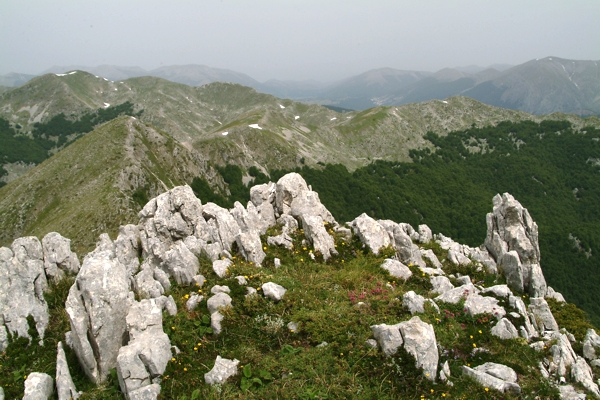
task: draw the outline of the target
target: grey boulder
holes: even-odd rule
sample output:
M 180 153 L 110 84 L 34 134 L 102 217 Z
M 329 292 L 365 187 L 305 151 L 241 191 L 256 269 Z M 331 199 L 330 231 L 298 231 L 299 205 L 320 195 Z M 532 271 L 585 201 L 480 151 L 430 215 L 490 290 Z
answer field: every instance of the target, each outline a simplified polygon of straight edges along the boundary
M 70 321 L 74 350 L 86 375 L 94 382 L 99 383 L 105 380 L 110 370 L 116 366 L 117 355 L 126 335 L 126 319 L 130 303 L 128 278 L 126 268 L 119 261 L 115 254 L 114 246 L 106 234 L 101 240 L 96 249 L 85 257 L 80 271 L 69 292 L 65 306 Z
M 301 218 L 302 225 L 306 239 L 311 242 L 315 251 L 320 253 L 326 261 L 332 256 L 339 254 L 335 248 L 335 243 L 332 236 L 327 231 L 324 226 L 324 221 L 320 216 L 304 215 Z
M 54 386 L 53 384 L 53 380 L 48 374 L 42 373 L 34 372 L 29 374 L 27 378 L 24 383 L 24 393 L 23 400 L 47 400 L 53 393 Z
M 403 264 L 399 261 L 392 259 L 386 259 L 381 266 L 381 268 L 389 272 L 389 274 L 395 278 L 406 280 L 412 276 L 412 272 L 407 266 Z
M 145 299 L 132 305 L 126 318 L 128 335 L 130 339 L 128 344 L 120 348 L 117 359 L 117 374 L 122 392 L 128 397 L 133 392 L 145 386 L 160 382 L 160 378 L 164 372 L 168 363 L 172 356 L 170 340 L 163 331 L 162 322 L 162 309 L 155 299 Z
M 378 222 L 365 213 L 363 213 L 352 221 L 350 225 L 354 233 L 374 254 L 378 254 L 381 249 L 391 245 L 391 241 L 387 232 Z
M 217 356 L 215 363 L 213 367 L 209 372 L 204 375 L 205 383 L 212 385 L 217 384 L 221 384 L 225 382 L 229 377 L 236 375 L 239 363 L 238 359 L 231 360 L 223 358 Z
M 59 400 L 63 400 L 76 399 L 80 397 L 80 393 L 77 391 L 72 379 L 69 369 L 65 353 L 61 342 L 58 342 L 57 351 L 56 374 L 56 385 L 58 397 Z
M 600 355 L 597 350 L 600 350 L 600 337 L 594 329 L 588 329 L 585 337 L 583 343 L 583 354 L 586 359 L 591 360 L 595 359 L 600 358 Z
M 500 338 L 501 339 L 514 339 L 519 337 L 519 333 L 511 321 L 506 318 L 501 318 L 498 322 L 491 330 L 491 334 Z
M 276 284 L 272 282 L 267 282 L 261 286 L 263 293 L 266 297 L 272 299 L 276 301 L 280 301 L 285 294 L 286 290 L 283 286 Z
M 70 239 L 65 238 L 56 232 L 49 232 L 42 240 L 42 245 L 44 256 L 44 267 L 48 278 L 55 280 L 59 280 L 63 278 L 65 272 L 72 274 L 76 274 L 79 270 L 80 264 L 76 254 L 70 250 Z
M 503 392 L 508 392 L 517 395 L 521 393 L 521 389 L 517 383 L 517 375 L 514 370 L 504 365 L 489 362 L 472 369 L 466 366 L 462 366 L 463 374 L 472 378 L 484 387 L 488 387 Z
M 211 315 L 216 312 L 222 307 L 231 307 L 232 303 L 231 297 L 226 293 L 221 292 L 211 297 L 207 301 L 207 307 Z

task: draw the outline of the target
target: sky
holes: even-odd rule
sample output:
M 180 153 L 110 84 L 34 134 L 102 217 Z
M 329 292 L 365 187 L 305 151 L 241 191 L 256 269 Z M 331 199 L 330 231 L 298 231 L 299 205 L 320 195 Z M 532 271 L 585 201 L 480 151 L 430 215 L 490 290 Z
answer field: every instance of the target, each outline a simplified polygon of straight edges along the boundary
M 169 65 L 199 64 L 242 72 L 260 81 L 271 79 L 334 81 L 372 69 L 386 67 L 404 70 L 436 71 L 442 68 L 475 65 L 485 67 L 496 63 L 516 65 L 532 59 L 553 56 L 577 60 L 600 60 L 600 0 L 355 0 L 245 0 L 96 0 L 1 0 L 0 5 L 0 74 L 11 72 L 38 74 L 55 65 L 97 66 L 101 65 L 138 66 L 148 70 Z

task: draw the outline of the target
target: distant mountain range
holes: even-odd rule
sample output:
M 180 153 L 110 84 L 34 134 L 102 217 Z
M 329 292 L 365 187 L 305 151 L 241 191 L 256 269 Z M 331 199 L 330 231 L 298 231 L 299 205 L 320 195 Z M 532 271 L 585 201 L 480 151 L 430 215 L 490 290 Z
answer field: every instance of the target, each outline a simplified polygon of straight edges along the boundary
M 597 61 L 568 60 L 555 57 L 546 57 L 515 66 L 496 64 L 488 68 L 469 66 L 443 69 L 435 73 L 420 71 L 407 71 L 390 68 L 376 69 L 329 84 L 312 80 L 304 81 L 269 80 L 262 83 L 243 73 L 200 65 L 166 66 L 148 71 L 138 67 L 124 67 L 105 65 L 96 67 L 74 66 L 54 66 L 43 73 L 63 73 L 75 70 L 87 71 L 95 75 L 115 81 L 144 76 L 153 76 L 192 86 L 199 86 L 214 82 L 224 82 L 237 83 L 277 97 L 356 110 L 362 110 L 381 105 L 399 105 L 436 99 L 441 100 L 458 95 L 470 97 L 487 104 L 540 115 L 558 111 L 584 116 L 600 114 L 600 73 Z M 0 77 L 0 86 L 19 86 L 31 79 L 32 75 L 10 73 Z M 0 94 L 7 89 L 0 88 Z

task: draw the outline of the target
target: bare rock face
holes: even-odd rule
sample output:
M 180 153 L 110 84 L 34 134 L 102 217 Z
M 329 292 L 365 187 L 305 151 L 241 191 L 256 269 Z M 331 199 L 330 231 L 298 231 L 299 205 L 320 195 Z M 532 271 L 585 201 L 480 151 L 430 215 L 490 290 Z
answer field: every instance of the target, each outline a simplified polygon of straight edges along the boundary
M 37 331 L 42 341 L 49 320 L 48 307 L 43 295 L 48 286 L 44 268 L 42 245 L 36 237 L 22 237 L 14 241 L 11 246 L 12 250 L 7 248 L 0 248 L 0 317 L 0 324 L 3 335 L 7 331 L 14 335 L 31 339 L 28 333 L 29 326 L 26 318 L 31 315 L 35 322 Z M 2 340 L 0 346 L 3 350 L 8 340 Z
M 422 267 L 426 267 L 425 263 L 422 259 L 421 252 L 418 246 L 413 243 L 413 238 L 418 239 L 419 235 L 409 224 L 403 223 L 398 224 L 390 220 L 378 220 L 377 222 L 381 225 L 388 234 L 390 243 L 396 251 L 399 260 L 405 264 L 413 264 Z
M 84 371 L 92 381 L 99 383 L 105 380 L 110 370 L 116 366 L 117 356 L 120 348 L 124 343 L 126 336 L 126 318 L 131 300 L 127 272 L 125 266 L 120 263 L 116 255 L 114 245 L 105 233 L 103 234 L 97 248 L 86 256 L 81 269 L 68 295 L 65 307 L 70 320 L 73 344 L 73 348 Z
M 483 386 L 497 390 L 501 392 L 508 392 L 517 395 L 521 393 L 521 387 L 516 383 L 517 379 L 517 375 L 514 370 L 501 364 L 491 363 L 486 363 L 475 368 L 470 368 L 466 366 L 462 366 L 463 374 L 472 378 Z
M 231 246 L 236 240 L 236 236 L 239 232 L 240 228 L 236 221 L 229 211 L 213 203 L 206 203 L 203 207 L 203 214 L 207 224 L 211 227 L 213 232 L 217 233 L 212 236 L 217 236 L 223 250 L 231 253 Z
M 558 331 L 559 329 L 558 325 L 555 320 L 549 307 L 548 304 L 544 298 L 538 297 L 540 298 L 531 298 L 530 301 L 529 310 L 533 315 L 539 332 L 541 333 L 545 331 Z
M 275 204 L 279 215 L 290 214 L 292 202 L 300 193 L 308 191 L 308 186 L 302 176 L 296 173 L 289 173 L 278 180 L 275 189 Z
M 423 368 L 423 372 L 426 378 L 430 380 L 435 381 L 437 374 L 437 368 L 439 357 L 435 333 L 432 325 L 422 321 L 416 316 L 407 321 L 397 324 L 399 330 L 402 335 L 405 350 L 410 354 L 415 357 L 417 368 Z
M 118 236 L 114 243 L 115 245 L 115 251 L 118 259 L 126 268 L 129 275 L 132 276 L 138 272 L 140 265 L 139 258 L 141 254 L 141 247 L 140 234 L 137 226 L 130 224 L 124 226 L 120 226 Z
M 501 195 L 496 195 L 493 200 L 493 213 L 489 213 L 486 218 L 488 230 L 485 245 L 498 264 L 498 270 L 506 276 L 508 284 L 513 291 L 529 293 L 533 297 L 545 297 L 547 286 L 540 265 L 540 254 L 538 240 L 538 225 L 532 220 L 528 211 L 508 193 Z
M 594 360 L 600 358 L 600 336 L 596 333 L 594 329 L 588 329 L 585 337 L 583 343 L 583 353 L 585 358 L 589 360 Z
M 29 374 L 27 378 L 24 383 L 25 388 L 24 393 L 23 400 L 48 400 L 53 393 L 54 386 L 53 383 L 53 379 L 47 374 L 43 373 L 34 372 Z
M 290 215 L 297 218 L 308 215 L 319 216 L 324 221 L 331 224 L 335 224 L 336 222 L 332 215 L 320 201 L 318 193 L 313 191 L 308 190 L 298 193 L 297 195 L 293 200 L 290 206 Z
M 407 266 L 396 260 L 392 259 L 386 259 L 380 268 L 387 270 L 392 277 L 401 279 L 406 280 L 412 276 L 412 272 Z
M 584 358 L 578 356 L 575 362 L 571 368 L 571 376 L 574 381 L 579 383 L 590 392 L 597 398 L 600 398 L 600 390 L 598 384 L 595 383 L 593 379 L 593 373 L 591 368 L 586 362 Z
M 76 274 L 79 270 L 80 264 L 76 254 L 70 250 L 70 239 L 65 238 L 56 232 L 50 232 L 42 240 L 42 245 L 44 256 L 44 266 L 47 278 L 57 281 L 63 279 L 65 272 Z
M 301 216 L 302 225 L 306 238 L 313 244 L 314 250 L 320 252 L 325 260 L 329 258 L 333 255 L 339 254 L 335 248 L 335 243 L 333 237 L 329 234 L 325 228 L 323 219 L 320 216 L 306 215 Z
M 214 366 L 209 372 L 204 375 L 205 382 L 212 385 L 217 384 L 221 384 L 225 382 L 229 377 L 236 375 L 239 363 L 238 359 L 231 360 L 222 358 L 219 356 L 217 356 Z
M 194 276 L 198 274 L 199 270 L 199 263 L 198 259 L 185 245 L 182 241 L 176 241 L 173 245 L 164 255 L 164 260 L 160 266 L 162 269 L 175 279 L 178 284 L 189 285 L 191 284 Z
M 382 225 L 365 213 L 364 213 L 349 223 L 350 224 L 355 235 L 358 236 L 362 243 L 366 245 L 374 254 L 378 254 L 381 249 L 390 245 L 391 243 L 389 236 L 387 232 Z
M 127 329 L 130 339 L 128 344 L 120 348 L 117 359 L 117 373 L 121 390 L 127 397 L 132 398 L 131 394 L 146 386 L 159 383 L 168 363 L 172 356 L 170 341 L 167 335 L 163 332 L 162 323 L 162 312 L 161 305 L 154 299 L 146 299 L 132 305 L 126 318 L 127 324 Z
M 265 259 L 266 255 L 263 249 L 259 234 L 257 231 L 250 231 L 246 232 L 239 232 L 236 236 L 236 242 L 241 253 L 244 258 L 249 261 L 259 266 L 260 266 Z
M 68 366 L 66 356 L 63 349 L 62 342 L 58 342 L 57 351 L 56 376 L 56 387 L 59 400 L 79 399 L 80 395 L 77 391 L 72 379 Z

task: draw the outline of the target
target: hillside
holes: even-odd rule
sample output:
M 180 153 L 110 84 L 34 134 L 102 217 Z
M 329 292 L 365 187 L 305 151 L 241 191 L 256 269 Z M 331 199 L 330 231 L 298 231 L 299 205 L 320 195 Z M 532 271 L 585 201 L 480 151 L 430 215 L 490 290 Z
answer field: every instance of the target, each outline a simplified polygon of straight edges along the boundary
M 516 121 L 542 119 L 529 114 L 488 106 L 465 97 L 458 97 L 394 107 L 377 107 L 362 112 L 338 113 L 323 107 L 279 99 L 240 85 L 221 83 L 215 83 L 199 87 L 192 87 L 153 77 L 141 77 L 118 82 L 113 82 L 82 72 L 74 71 L 60 76 L 53 74 L 36 78 L 24 85 L 0 95 L 0 116 L 22 127 L 20 131 L 27 135 L 35 122 L 43 122 L 62 112 L 71 119 L 91 110 L 131 102 L 135 112 L 143 110 L 142 121 L 153 125 L 164 131 L 189 148 L 194 148 L 208 160 L 218 165 L 237 164 L 244 167 L 255 166 L 263 170 L 327 163 L 341 163 L 352 169 L 379 159 L 394 161 L 408 160 L 408 151 L 429 145 L 421 137 L 428 131 L 445 132 L 469 127 L 473 124 L 480 127 L 505 120 Z M 584 121 L 574 116 L 550 115 L 543 119 L 568 119 L 577 127 L 596 122 Z
M 197 153 L 191 152 L 164 133 L 141 122 L 132 117 L 121 117 L 99 127 L 27 173 L 0 189 L 0 219 L 2 227 L 0 234 L 0 244 L 6 245 L 19 236 L 34 235 L 42 236 L 51 231 L 58 231 L 64 236 L 77 238 L 72 242 L 76 251 L 90 251 L 100 233 L 105 232 L 115 233 L 122 221 L 135 218 L 141 206 L 150 198 L 176 185 L 191 182 L 194 177 L 201 176 L 212 181 L 211 170 Z
M 35 386 L 40 398 L 48 398 L 55 386 L 62 398 L 99 399 L 157 399 L 346 398 L 367 399 L 430 398 L 575 399 L 586 395 L 600 397 L 598 385 L 600 338 L 581 312 L 546 285 L 539 261 L 537 226 L 526 209 L 508 193 L 497 194 L 489 206 L 486 244 L 476 249 L 432 233 L 426 225 L 412 226 L 362 215 L 345 226 L 339 225 L 299 175 L 290 173 L 274 183 L 252 187 L 253 202 L 230 211 L 195 198 L 187 185 L 174 188 L 147 202 L 134 225 L 122 226 L 115 240 L 103 233 L 95 250 L 82 257 L 81 267 L 61 262 L 47 239 L 23 238 L 0 250 L 1 278 L 14 295 L 0 297 L 1 331 L 12 333 L 8 340 L 0 341 L 0 386 L 8 398 L 18 398 Z M 49 280 L 49 290 L 44 294 L 38 280 Z M 19 274 L 25 264 L 37 274 Z M 61 252 L 72 255 L 67 245 Z M 519 264 L 514 270 L 508 259 Z M 54 262 L 54 269 L 42 265 Z

